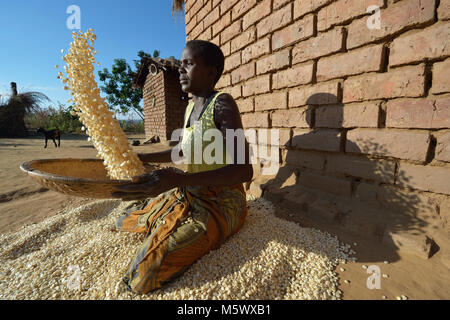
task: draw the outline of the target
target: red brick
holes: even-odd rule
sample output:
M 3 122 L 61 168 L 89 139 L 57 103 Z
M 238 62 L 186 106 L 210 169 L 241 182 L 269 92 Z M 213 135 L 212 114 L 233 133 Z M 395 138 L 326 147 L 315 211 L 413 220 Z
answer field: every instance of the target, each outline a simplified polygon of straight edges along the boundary
M 311 120 L 311 111 L 307 106 L 302 108 L 295 108 L 287 110 L 277 110 L 273 112 L 271 116 L 272 120 L 272 127 L 277 127 L 306 128 L 310 127 L 309 123 Z
M 441 193 L 449 195 L 450 193 L 450 168 L 444 167 L 439 167 L 427 165 L 428 166 L 410 164 L 401 162 L 399 168 L 399 173 L 396 184 L 406 187 L 426 191 Z
M 246 64 L 239 67 L 231 72 L 231 80 L 233 84 L 235 84 L 253 77 L 255 76 L 255 63 L 251 62 L 251 63 Z
M 450 162 L 450 130 L 446 130 L 442 131 L 439 131 L 433 134 L 436 138 L 437 144 L 436 146 L 435 159 L 441 161 Z
M 266 57 L 259 59 L 256 64 L 256 71 L 258 75 L 287 67 L 290 63 L 290 55 L 289 50 L 284 50 L 272 54 Z
M 318 14 L 318 30 L 321 31 L 329 29 L 331 26 L 335 25 L 342 24 L 356 17 L 366 14 L 366 11 L 369 6 L 374 5 L 381 7 L 385 4 L 383 0 L 339 0 L 321 9 Z
M 392 184 L 394 183 L 395 171 L 396 164 L 392 161 L 379 159 L 368 159 L 364 157 L 360 157 L 338 154 L 327 154 L 326 169 L 329 172 L 346 174 L 354 177 L 358 177 L 370 180 Z
M 297 150 L 283 150 L 282 157 L 282 162 L 288 164 L 295 166 L 305 167 L 318 170 L 323 170 L 325 163 L 325 155 L 318 153 L 309 151 Z
M 450 39 L 450 23 L 441 22 L 422 30 L 409 32 L 397 38 L 392 42 L 391 46 L 389 64 L 393 66 L 429 59 L 445 57 L 450 55 L 450 46 L 448 41 L 442 39 Z
M 285 5 L 290 2 L 292 1 L 290 0 L 273 0 L 273 8 L 274 10 L 279 8 Z
M 221 36 L 221 43 L 224 43 L 241 33 L 241 22 L 242 21 L 238 20 L 232 23 L 232 24 L 222 31 Z
M 311 203 L 308 207 L 308 215 L 316 220 L 321 220 L 329 224 L 334 224 L 339 218 L 339 212 L 335 205 L 330 201 L 326 199 L 318 199 Z M 332 188 L 328 187 L 325 189 L 330 189 L 333 191 L 325 190 L 325 191 L 333 193 L 340 192 L 336 189 L 343 185 L 347 189 L 347 182 L 346 180 L 345 185 L 341 182 Z M 350 198 L 350 192 L 344 195 Z M 336 179 L 333 178 L 332 183 L 336 183 Z M 338 195 L 343 196 L 342 191 Z M 321 180 L 324 182 L 330 180 Z
M 251 95 L 269 92 L 270 88 L 270 75 L 266 75 L 259 77 L 248 80 L 243 84 L 243 96 L 246 97 Z
M 241 90 L 241 86 L 239 85 L 235 86 L 230 86 L 222 89 L 220 90 L 229 93 L 232 97 L 236 99 L 241 97 L 242 95 Z
M 273 146 L 258 143 L 258 159 L 262 167 L 266 168 L 270 167 L 272 161 L 273 162 L 279 164 L 280 164 L 280 146 L 274 144 Z M 264 175 L 269 175 L 267 172 L 262 174 Z
M 256 29 L 252 27 L 247 30 L 235 38 L 231 41 L 231 53 L 233 53 L 245 47 L 249 44 L 255 41 L 256 37 Z
M 259 57 L 268 53 L 270 53 L 270 42 L 269 38 L 263 38 L 255 43 L 248 46 L 242 51 L 242 63 L 246 63 L 251 60 Z
M 236 68 L 237 67 L 241 65 L 241 56 L 240 52 L 237 52 L 225 58 L 224 65 L 224 73 Z
M 267 128 L 269 123 L 269 115 L 268 113 L 264 113 L 256 112 L 258 113 L 244 114 L 241 116 L 244 129 L 253 128 Z
M 237 99 L 242 97 L 242 86 L 240 85 L 235 85 L 237 86 L 233 86 L 231 92 L 231 96 L 232 94 L 233 98 L 236 98 Z
M 306 192 L 303 190 L 305 188 L 297 185 L 295 187 L 295 192 L 291 192 L 291 187 L 289 193 L 284 192 L 283 197 L 277 197 L 277 189 L 270 186 L 266 192 L 267 193 L 263 196 L 270 201 L 273 201 L 268 197 L 269 195 L 273 198 L 277 201 L 277 200 L 283 204 L 278 205 L 275 210 L 284 212 L 286 210 L 298 215 L 302 214 L 302 217 L 305 217 L 305 213 L 307 212 L 308 208 L 317 198 L 312 192 Z M 289 171 L 295 173 L 295 168 Z M 272 192 L 274 192 L 276 196 L 272 196 Z M 302 188 L 300 192 L 299 187 Z M 278 198 L 282 198 L 279 201 Z M 296 174 L 298 177 L 298 172 Z
M 224 14 L 218 21 L 213 24 L 212 28 L 214 37 L 220 32 L 224 29 L 231 24 L 231 12 L 227 12 L 229 13 Z
M 273 12 L 267 17 L 261 20 L 257 25 L 257 37 L 260 38 L 265 35 L 282 27 L 292 22 L 292 15 L 291 4 L 289 4 L 284 7 L 278 10 Z
M 387 105 L 386 124 L 387 127 L 405 128 L 422 128 L 427 129 L 450 128 L 450 98 L 447 99 L 439 99 L 440 102 L 436 104 L 435 100 L 429 99 L 401 99 L 388 101 Z M 446 100 L 445 104 L 441 103 Z
M 323 58 L 318 61 L 317 72 L 316 77 L 318 81 L 322 81 L 341 77 L 345 76 L 361 74 L 361 73 L 373 71 L 381 71 L 382 69 L 384 57 L 384 49 L 382 44 L 380 45 L 370 46 L 355 50 L 346 53 Z
M 253 98 L 250 98 L 246 99 L 240 99 L 235 102 L 237 103 L 240 113 L 247 112 L 252 112 L 254 111 L 254 107 Z
M 276 92 L 264 95 L 260 95 L 255 98 L 255 111 L 269 110 L 282 109 L 286 109 L 287 107 L 287 92 Z
M 450 18 L 450 0 L 440 0 L 440 3 L 438 9 L 438 19 L 441 20 L 449 20 Z
M 232 21 L 234 21 L 242 16 L 246 13 L 252 8 L 256 6 L 257 0 L 247 0 L 245 1 L 240 1 L 236 3 L 232 10 Z
M 294 129 L 293 134 L 291 141 L 291 145 L 296 148 L 314 150 L 326 151 L 335 152 L 339 152 L 340 150 L 341 133 L 337 130 L 327 129 L 316 130 L 300 129 Z
M 379 206 L 380 204 L 377 200 L 377 188 L 376 184 L 374 184 L 363 182 L 361 182 L 356 185 L 355 192 L 355 198 L 357 199 L 373 205 L 375 206 Z
M 210 42 L 211 42 L 220 47 L 223 53 L 225 48 L 220 46 L 220 37 L 218 34 L 217 36 L 211 39 Z M 212 27 L 209 28 L 212 30 Z M 225 52 L 224 55 L 226 58 Z M 229 55 L 229 54 L 230 53 L 226 54 Z
M 257 6 L 252 9 L 246 14 L 244 16 L 242 20 L 243 31 L 244 30 L 245 30 L 250 26 L 261 19 L 262 18 L 270 14 L 271 12 L 271 0 L 265 0 L 260 2 Z
M 435 0 L 407 0 L 391 5 L 387 8 L 380 11 L 381 17 L 381 29 L 368 29 L 367 24 L 368 18 L 364 17 L 358 20 L 353 21 L 348 27 L 347 48 L 351 49 L 389 36 L 402 31 L 412 26 L 419 26 L 433 21 L 434 17 Z
M 316 37 L 303 41 L 295 45 L 292 52 L 292 64 L 296 64 L 302 62 L 331 54 L 343 50 L 344 46 L 344 32 L 342 28 L 335 28 L 327 32 L 323 33 L 319 33 Z
M 290 87 L 311 83 L 313 78 L 313 74 L 314 64 L 313 62 L 307 62 L 307 63 L 299 65 L 274 73 L 273 76 L 272 83 L 273 89 L 279 89 L 283 88 Z
M 328 106 L 322 106 L 316 109 L 316 116 L 315 127 L 322 128 L 352 128 L 356 127 L 361 128 L 378 128 L 378 120 L 381 101 L 367 101 L 362 103 L 354 103 L 343 106 L 342 105 Z
M 322 106 L 315 109 L 315 128 L 343 128 L 344 108 L 342 105 L 336 105 L 334 106 Z
M 313 36 L 314 34 L 314 14 L 306 15 L 303 19 L 297 21 L 281 30 L 274 33 L 272 37 L 272 50 L 276 50 L 292 44 L 296 42 L 304 40 Z
M 200 18 L 198 19 L 204 21 L 204 25 L 205 27 L 209 27 L 211 25 L 219 19 L 219 9 L 217 6 L 215 9 L 209 12 L 209 13 L 204 19 Z M 210 8 L 209 10 L 211 10 Z
M 309 105 L 334 104 L 338 103 L 338 93 L 340 82 L 338 81 L 334 81 L 330 82 L 320 83 L 310 86 L 304 86 L 292 89 L 289 92 L 289 108 L 301 106 L 308 104 Z
M 432 85 L 431 92 L 435 94 L 450 92 L 450 59 L 433 64 L 433 70 Z
M 202 40 L 207 41 L 211 40 L 212 36 L 212 28 L 210 27 L 208 27 L 204 32 L 197 37 L 198 40 Z
M 353 153 L 386 156 L 402 159 L 421 161 L 425 161 L 430 140 L 429 133 L 425 131 L 404 130 L 394 129 L 371 129 L 362 128 L 347 131 L 345 151 Z
M 185 2 L 185 10 L 186 12 L 190 12 L 192 7 L 196 1 L 197 0 L 189 0 Z M 203 0 L 198 0 L 201 1 Z
M 304 0 L 300 1 L 295 1 L 294 4 L 294 19 L 301 17 L 306 14 L 313 12 L 322 7 L 334 1 L 335 0 Z
M 351 197 L 351 181 L 348 179 L 341 179 L 333 177 L 325 176 L 313 173 L 305 172 L 301 172 L 298 181 L 298 183 L 308 188 L 320 190 L 336 195 L 340 196 Z
M 276 128 L 278 129 L 258 129 L 258 145 L 268 145 L 285 146 L 289 146 L 290 142 L 290 129 L 280 129 Z M 272 135 L 273 135 L 277 134 L 273 131 L 278 131 L 278 138 L 276 141 L 272 141 Z
M 187 35 L 191 33 L 192 29 L 196 26 L 197 26 L 197 20 L 195 15 L 192 19 L 190 19 L 189 23 L 186 23 L 186 27 L 185 30 Z
M 344 83 L 343 102 L 359 101 L 384 98 L 407 97 L 416 97 L 423 96 L 425 92 L 425 76 L 424 65 L 422 64 L 417 66 L 398 68 L 385 73 L 373 73 L 347 78 Z
M 191 15 L 195 15 L 203 6 L 203 0 L 196 0 L 192 5 L 191 7 L 188 7 L 189 11 Z
M 222 49 L 225 59 L 231 54 L 231 43 L 230 41 L 226 43 L 221 45 L 219 44 L 218 46 Z M 220 41 L 220 34 L 218 34 L 215 39 L 218 38 Z M 216 44 L 218 43 L 216 42 L 215 42 Z
M 346 104 L 343 110 L 343 120 L 342 127 L 347 128 L 362 127 L 378 127 L 378 121 L 381 101 L 365 101 L 367 102 L 358 103 Z M 317 126 L 318 116 L 316 111 L 316 124 Z

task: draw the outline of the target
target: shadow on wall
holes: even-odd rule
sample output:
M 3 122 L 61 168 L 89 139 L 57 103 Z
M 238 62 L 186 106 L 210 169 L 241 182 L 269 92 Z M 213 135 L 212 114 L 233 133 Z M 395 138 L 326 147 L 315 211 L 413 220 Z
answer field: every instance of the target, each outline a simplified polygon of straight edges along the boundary
M 283 154 L 283 166 L 278 169 L 277 175 L 260 186 L 265 197 L 296 216 L 305 227 L 324 226 L 330 231 L 346 232 L 376 240 L 386 248 L 390 248 L 389 256 L 375 257 L 373 252 L 367 253 L 361 252 L 360 261 L 386 260 L 395 261 L 399 258 L 396 253 L 400 246 L 406 245 L 425 259 L 440 249 L 425 233 L 438 227 L 434 223 L 430 224 L 431 219 L 438 219 L 438 213 L 435 206 L 427 204 L 418 193 L 394 186 L 397 180 L 406 181 L 410 180 L 403 174 L 396 174 L 398 165 L 396 159 L 377 159 L 376 155 L 389 154 L 382 145 L 369 141 L 351 141 L 346 139 L 347 131 L 352 125 L 344 122 L 344 105 L 338 103 L 338 98 L 334 95 L 326 93 L 317 93 L 308 98 L 304 116 L 309 128 L 296 130 Z

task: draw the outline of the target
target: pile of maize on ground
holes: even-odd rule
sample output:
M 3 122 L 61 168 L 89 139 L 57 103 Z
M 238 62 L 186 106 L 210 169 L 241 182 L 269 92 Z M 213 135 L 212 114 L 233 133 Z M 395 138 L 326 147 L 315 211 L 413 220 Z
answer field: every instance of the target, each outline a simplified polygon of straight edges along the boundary
M 68 77 L 64 77 L 62 72 L 58 72 L 58 77 L 65 84 L 64 89 L 69 90 L 72 97 L 68 102 L 74 103 L 74 110 L 70 113 L 79 116 L 80 121 L 85 125 L 86 132 L 97 150 L 98 156 L 104 160 L 104 164 L 110 178 L 122 180 L 129 180 L 132 176 L 136 176 L 144 173 L 145 169 L 141 161 L 132 150 L 127 138 L 120 126 L 119 122 L 114 117 L 114 112 L 110 111 L 106 102 L 100 95 L 100 91 L 95 80 L 94 73 L 95 53 L 93 45 L 96 37 L 91 28 L 87 32 L 83 33 L 72 32 L 73 40 L 67 54 L 62 58 L 68 65 L 63 67 Z
M 210 252 L 195 263 L 182 275 L 168 283 L 162 288 L 147 294 L 140 295 L 130 292 L 120 280 L 146 235 L 112 230 L 115 221 L 132 202 L 123 202 L 119 200 L 101 200 L 76 208 L 68 208 L 43 221 L 0 236 L 0 299 L 159 299 L 307 299 L 340 299 L 342 294 L 338 287 L 338 277 L 334 270 L 338 263 L 356 261 L 351 257 L 354 252 L 349 245 L 341 243 L 336 237 L 315 229 L 301 227 L 297 224 L 274 216 L 274 205 L 262 198 L 256 199 L 248 194 L 248 216 L 241 230 L 230 238 L 219 248 Z

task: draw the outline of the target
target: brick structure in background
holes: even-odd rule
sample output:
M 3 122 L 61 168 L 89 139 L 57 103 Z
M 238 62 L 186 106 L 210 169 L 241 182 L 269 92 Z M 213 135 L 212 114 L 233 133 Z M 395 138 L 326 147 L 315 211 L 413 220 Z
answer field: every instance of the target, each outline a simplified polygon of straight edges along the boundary
M 144 102 L 145 128 L 146 140 L 155 136 L 159 137 L 160 141 L 165 142 L 170 141 L 172 133 L 175 129 L 182 128 L 183 124 L 185 110 L 188 103 L 188 95 L 182 92 L 179 80 L 179 74 L 178 69 L 179 61 L 173 59 L 145 58 L 141 60 L 141 67 L 137 72 L 133 80 L 133 85 L 142 89 Z
M 295 209 L 295 214 L 324 221 L 337 228 L 394 244 L 400 248 L 427 257 L 431 249 L 422 245 L 432 239 L 443 251 L 450 252 L 450 151 L 450 67 L 450 0 L 317 0 L 311 1 L 271 0 L 186 0 L 185 11 L 187 41 L 195 39 L 208 40 L 220 46 L 225 56 L 224 74 L 215 88 L 232 94 L 238 104 L 245 129 L 256 128 L 280 129 L 280 143 L 270 143 L 279 147 L 281 167 L 275 176 L 261 176 L 260 164 L 255 165 L 253 181 L 247 185 L 248 192 L 265 197 L 287 208 Z M 371 5 L 379 6 L 381 29 L 368 29 L 367 22 L 373 13 L 366 10 Z M 266 137 L 258 143 L 268 143 Z M 413 236 L 411 230 L 419 231 Z

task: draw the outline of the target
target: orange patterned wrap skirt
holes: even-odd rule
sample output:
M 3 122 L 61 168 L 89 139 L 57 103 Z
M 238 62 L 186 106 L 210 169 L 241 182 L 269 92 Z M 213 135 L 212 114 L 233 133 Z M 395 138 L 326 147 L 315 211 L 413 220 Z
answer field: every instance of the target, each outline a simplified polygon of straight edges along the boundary
M 132 232 L 145 233 L 146 237 L 123 278 L 129 289 L 136 293 L 146 293 L 159 288 L 166 282 L 180 275 L 192 264 L 211 250 L 217 249 L 225 240 L 240 229 L 244 222 L 247 212 L 246 196 L 242 183 L 237 185 L 224 187 L 210 186 L 206 187 L 192 186 L 171 189 L 155 198 L 145 201 L 139 205 L 133 207 L 117 220 L 116 227 L 120 230 Z

